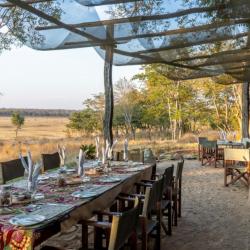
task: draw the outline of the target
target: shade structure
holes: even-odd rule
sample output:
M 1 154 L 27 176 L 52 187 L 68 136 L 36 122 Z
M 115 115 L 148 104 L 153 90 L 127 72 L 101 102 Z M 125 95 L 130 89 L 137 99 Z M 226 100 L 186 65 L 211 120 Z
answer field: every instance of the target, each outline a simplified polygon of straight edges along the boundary
M 113 65 L 130 65 L 156 63 L 169 64 L 169 68 L 159 66 L 159 70 L 169 78 L 182 80 L 215 76 L 226 74 L 232 76 L 228 83 L 248 81 L 250 77 L 249 67 L 250 53 L 249 43 L 250 1 L 246 0 L 222 0 L 216 1 L 194 0 L 190 1 L 184 0 L 147 0 L 143 1 L 131 0 L 71 0 L 67 1 L 61 0 L 56 1 L 50 0 L 8 0 L 0 0 L 0 7 L 1 19 L 16 35 L 20 35 L 17 29 L 22 29 L 21 40 L 34 49 L 43 50 L 72 49 L 72 48 L 93 47 L 101 57 L 105 59 L 105 50 L 107 46 L 113 46 Z M 19 19 L 13 19 L 14 13 L 18 13 Z
M 7 26 L 13 35 L 19 38 L 21 42 L 37 50 L 54 50 L 93 47 L 96 51 L 105 61 L 104 72 L 105 96 L 104 137 L 112 144 L 113 91 L 112 84 L 112 65 L 121 65 L 157 64 L 157 70 L 170 79 L 177 80 L 184 80 L 208 77 L 213 77 L 215 81 L 220 82 L 220 75 L 226 76 L 221 83 L 226 84 L 245 82 L 247 87 L 250 79 L 250 0 L 244 0 L 116 0 L 0 0 L 0 26 Z M 242 116 L 245 129 L 244 137 L 248 137 L 249 97 L 242 95 L 246 100 Z M 8 40 L 4 33 L 0 33 L 0 42 Z

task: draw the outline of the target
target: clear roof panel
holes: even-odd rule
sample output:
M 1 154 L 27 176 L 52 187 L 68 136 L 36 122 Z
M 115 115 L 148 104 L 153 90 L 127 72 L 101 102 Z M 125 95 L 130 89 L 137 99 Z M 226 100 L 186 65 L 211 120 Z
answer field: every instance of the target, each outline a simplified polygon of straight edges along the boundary
M 113 63 L 117 65 L 127 65 L 157 63 L 169 64 L 169 70 L 163 73 L 174 79 L 191 79 L 199 77 L 214 76 L 222 74 L 229 74 L 238 81 L 245 81 L 249 76 L 249 68 L 250 54 L 249 50 L 250 0 L 146 0 L 142 1 L 122 0 L 78 0 L 38 1 L 32 4 L 28 1 L 12 0 L 7 1 L 0 0 L 0 12 L 2 23 L 7 26 L 11 33 L 19 38 L 21 42 L 35 49 L 42 50 L 71 49 L 76 48 L 93 47 L 101 57 L 105 59 L 105 49 L 108 45 L 113 47 L 114 54 Z M 4 39 L 5 34 L 0 34 L 0 39 Z M 158 70 L 163 70 L 160 65 Z

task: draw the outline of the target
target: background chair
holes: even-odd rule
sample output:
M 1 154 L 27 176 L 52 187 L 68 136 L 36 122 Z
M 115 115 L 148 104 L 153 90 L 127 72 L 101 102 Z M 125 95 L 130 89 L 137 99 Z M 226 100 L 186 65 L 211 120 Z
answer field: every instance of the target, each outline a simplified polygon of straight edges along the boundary
M 58 152 L 54 152 L 56 153 L 48 154 L 42 154 L 43 168 L 43 172 L 46 171 L 57 168 L 61 167 L 60 166 L 60 157 Z
M 184 159 L 182 158 L 177 164 L 176 174 L 174 178 L 173 187 L 172 197 L 173 201 L 173 211 L 174 225 L 177 226 L 177 217 L 181 217 L 182 196 L 182 176 L 184 164 Z
M 203 143 L 207 141 L 208 140 L 207 137 L 198 137 L 198 156 L 199 160 L 201 160 L 202 154 L 202 147 Z
M 0 184 L 4 184 L 8 181 L 12 180 L 16 178 L 23 177 L 24 175 L 24 168 L 20 159 L 17 159 L 13 160 L 5 162 L 1 162 L 0 165 Z M 27 163 L 27 157 L 24 157 L 24 159 Z
M 225 165 L 224 174 L 224 186 L 228 186 L 229 184 L 233 184 L 239 180 L 243 182 L 246 186 L 250 186 L 250 180 L 249 176 L 250 170 L 250 150 L 248 149 L 239 149 L 225 148 L 224 153 L 224 162 L 225 160 L 224 167 Z M 230 175 L 231 179 L 228 183 L 228 176 Z
M 201 161 L 202 165 L 208 164 L 209 165 L 213 164 L 214 162 L 214 166 L 217 167 L 217 163 L 221 161 L 223 166 L 224 164 L 224 149 L 222 148 L 218 148 L 217 141 L 207 141 L 209 140 L 202 142 L 202 152 Z

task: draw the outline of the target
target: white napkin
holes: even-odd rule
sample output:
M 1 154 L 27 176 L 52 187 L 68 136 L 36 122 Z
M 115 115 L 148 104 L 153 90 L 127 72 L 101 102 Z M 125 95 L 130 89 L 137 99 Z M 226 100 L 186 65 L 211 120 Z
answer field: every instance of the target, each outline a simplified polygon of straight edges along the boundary
M 123 155 L 124 161 L 126 161 L 128 160 L 128 142 L 127 137 L 124 141 L 124 157 Z
M 36 163 L 33 168 L 34 169 L 32 174 L 31 187 L 32 190 L 35 190 L 37 186 L 39 174 L 40 174 L 42 165 L 38 163 Z
M 95 138 L 96 148 L 96 159 L 99 159 L 99 150 L 100 142 L 100 138 L 98 137 Z
M 58 143 L 58 151 L 60 159 L 60 165 L 63 166 L 65 165 L 65 157 L 66 159 L 65 150 L 65 146 L 63 146 L 61 147 Z
M 113 143 L 111 147 L 109 145 L 108 154 L 108 159 L 112 159 L 113 155 L 113 150 L 116 145 L 118 142 L 117 138 Z
M 23 168 L 24 166 L 25 172 L 27 175 L 29 171 L 28 165 L 23 157 L 21 151 L 19 154 L 19 158 L 21 161 Z
M 106 160 L 105 148 L 103 146 L 102 148 L 102 164 L 105 164 Z
M 81 150 L 80 148 L 79 155 L 79 159 L 78 170 L 78 174 L 79 176 L 83 176 L 84 172 L 84 166 L 83 166 L 85 161 L 86 153 L 89 151 L 87 150 L 83 152 L 82 148 Z

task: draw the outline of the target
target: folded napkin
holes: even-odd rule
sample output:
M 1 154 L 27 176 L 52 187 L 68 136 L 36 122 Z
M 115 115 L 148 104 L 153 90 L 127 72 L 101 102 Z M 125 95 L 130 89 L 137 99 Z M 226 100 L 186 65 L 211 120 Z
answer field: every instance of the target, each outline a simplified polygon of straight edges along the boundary
M 128 159 L 128 141 L 126 138 L 124 141 L 124 156 L 123 157 L 124 161 L 127 161 Z
M 64 166 L 65 164 L 65 157 L 66 159 L 65 150 L 65 146 L 63 146 L 61 147 L 58 143 L 58 151 L 60 159 L 60 166 Z
M 115 147 L 118 142 L 117 138 L 113 143 L 111 147 L 110 145 L 108 149 L 108 153 L 107 157 L 108 159 L 112 159 L 113 157 L 113 151 Z
M 25 170 L 28 175 L 28 191 L 34 191 L 36 188 L 38 180 L 39 174 L 40 174 L 42 165 L 37 163 L 34 166 L 32 159 L 31 152 L 29 151 L 27 152 L 28 164 L 26 162 L 23 157 L 21 153 L 20 153 L 19 157 L 21 160 L 23 166 Z
M 80 149 L 79 153 L 79 157 L 78 161 L 79 159 L 78 166 L 78 174 L 79 176 L 83 176 L 84 174 L 84 165 L 83 167 L 85 160 L 86 155 L 88 151 L 89 150 L 84 151 L 81 149 Z
M 96 159 L 99 159 L 99 152 L 100 142 L 100 138 L 98 137 L 95 138 L 96 148 Z

